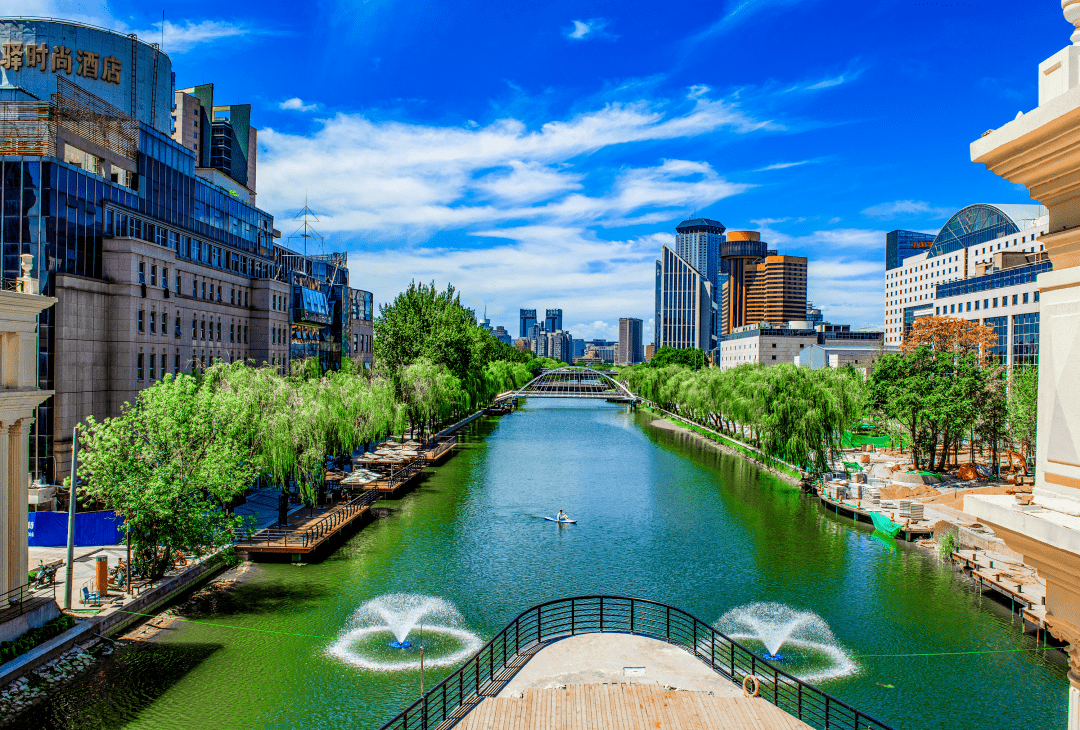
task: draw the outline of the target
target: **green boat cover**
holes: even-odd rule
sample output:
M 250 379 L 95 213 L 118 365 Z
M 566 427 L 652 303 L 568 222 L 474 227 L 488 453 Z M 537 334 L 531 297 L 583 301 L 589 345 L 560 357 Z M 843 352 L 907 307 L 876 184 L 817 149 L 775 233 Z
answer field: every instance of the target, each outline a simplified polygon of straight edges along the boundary
M 869 513 L 876 530 L 886 534 L 891 537 L 895 537 L 903 528 L 903 526 L 894 522 L 888 517 L 881 513 L 872 511 Z

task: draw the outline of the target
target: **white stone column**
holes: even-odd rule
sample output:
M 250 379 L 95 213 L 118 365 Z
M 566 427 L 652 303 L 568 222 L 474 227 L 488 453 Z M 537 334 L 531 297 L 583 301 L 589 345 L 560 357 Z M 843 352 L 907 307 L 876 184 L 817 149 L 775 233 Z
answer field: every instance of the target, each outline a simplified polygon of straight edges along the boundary
M 6 591 L 15 587 L 10 574 L 8 557 L 13 552 L 14 532 L 10 527 L 10 508 L 11 492 L 9 484 L 9 477 L 8 430 L 9 424 L 0 422 L 0 539 L 4 539 L 3 550 L 3 557 L 0 561 L 0 591 Z
M 28 473 L 27 475 L 29 422 L 26 418 L 13 422 L 8 430 L 8 479 L 10 539 L 7 553 L 10 587 L 26 583 L 28 568 Z

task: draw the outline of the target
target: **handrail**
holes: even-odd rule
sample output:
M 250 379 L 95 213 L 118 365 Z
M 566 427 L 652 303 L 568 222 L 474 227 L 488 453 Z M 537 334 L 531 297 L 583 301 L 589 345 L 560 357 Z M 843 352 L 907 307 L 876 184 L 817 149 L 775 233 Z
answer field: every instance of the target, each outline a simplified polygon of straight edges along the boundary
M 457 670 L 382 726 L 381 730 L 430 730 L 457 722 L 486 696 L 495 696 L 512 677 L 515 670 L 508 666 L 525 650 L 555 638 L 582 633 L 615 632 L 642 635 L 680 646 L 707 663 L 716 673 L 738 683 L 748 676 L 757 677 L 760 697 L 818 730 L 894 730 L 889 726 L 772 665 L 727 636 L 680 609 L 651 600 L 609 595 L 584 595 L 545 602 L 521 612 Z
M 291 538 L 293 544 L 300 547 L 308 547 L 356 512 L 373 503 L 379 499 L 378 489 L 369 489 L 345 503 L 337 505 L 318 521 L 301 530 L 268 527 L 249 535 L 247 539 L 235 541 L 237 545 L 251 545 L 264 542 L 268 544 L 282 539 L 287 547 Z

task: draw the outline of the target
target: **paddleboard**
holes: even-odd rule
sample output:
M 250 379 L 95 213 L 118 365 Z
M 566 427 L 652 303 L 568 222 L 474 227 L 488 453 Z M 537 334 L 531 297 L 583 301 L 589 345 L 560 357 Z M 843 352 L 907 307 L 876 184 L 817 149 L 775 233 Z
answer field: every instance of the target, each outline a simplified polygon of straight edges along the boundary
M 545 516 L 544 519 L 549 521 L 556 522 L 560 524 L 576 524 L 576 520 L 560 520 L 553 517 L 549 517 Z

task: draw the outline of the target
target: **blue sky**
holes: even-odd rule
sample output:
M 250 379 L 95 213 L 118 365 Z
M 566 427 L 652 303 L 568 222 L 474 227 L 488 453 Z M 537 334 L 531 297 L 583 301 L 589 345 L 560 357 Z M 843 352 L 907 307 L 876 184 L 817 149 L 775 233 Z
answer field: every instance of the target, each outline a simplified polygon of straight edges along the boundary
M 730 229 L 756 229 L 781 253 L 809 257 L 809 296 L 832 322 L 881 325 L 884 234 L 896 228 L 936 231 L 953 211 L 972 202 L 1029 203 L 1028 193 L 970 162 L 968 143 L 1037 104 L 1037 64 L 1070 42 L 1058 0 L 931 2 L 888 0 L 714 0 L 710 2 L 507 2 L 384 0 L 296 3 L 191 1 L 165 6 L 164 44 L 181 87 L 213 81 L 219 103 L 251 103 L 260 134 L 258 199 L 287 237 L 306 195 L 319 215 L 328 250 L 348 250 L 352 283 L 386 303 L 412 279 L 456 284 L 467 303 L 516 335 L 518 307 L 561 307 L 574 337 L 616 337 L 619 316 L 641 317 L 652 340 L 653 263 L 662 244 L 673 241 L 675 224 L 692 213 L 718 219 Z M 3 14 L 69 17 L 159 39 L 162 6 L 144 2 L 3 1 Z

